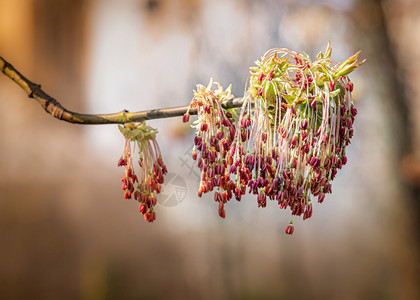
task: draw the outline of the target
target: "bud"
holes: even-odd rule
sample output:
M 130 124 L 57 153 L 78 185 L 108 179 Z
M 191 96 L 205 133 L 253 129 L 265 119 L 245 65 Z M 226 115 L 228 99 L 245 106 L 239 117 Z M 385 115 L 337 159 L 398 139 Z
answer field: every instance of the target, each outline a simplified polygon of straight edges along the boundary
M 145 204 L 141 203 L 139 205 L 139 212 L 143 214 L 145 214 L 147 210 L 147 206 Z
M 290 235 L 293 234 L 294 230 L 294 228 L 293 224 L 290 224 L 286 226 L 285 233 Z
M 331 82 L 330 80 L 329 85 L 330 92 L 334 91 L 335 86 L 335 82 Z
M 208 127 L 208 126 L 206 123 L 202 123 L 200 127 L 200 130 L 203 131 L 207 131 Z
M 267 80 L 270 81 L 273 79 L 275 73 L 275 69 L 271 69 L 267 77 Z
M 300 126 L 301 130 L 306 130 L 308 126 L 308 120 L 305 119 L 300 122 Z
M 124 199 L 131 199 L 132 194 L 131 193 L 129 190 L 126 190 L 124 194 Z
M 118 162 L 118 166 L 125 166 L 127 164 L 127 160 L 122 157 L 121 157 Z
M 258 78 L 259 83 L 263 82 L 262 81 L 265 77 L 264 73 L 262 72 L 261 72 L 258 77 Z
M 353 83 L 349 81 L 348 81 L 346 86 L 346 90 L 348 90 L 350 92 L 354 91 L 353 90 Z
M 266 133 L 262 133 L 262 140 L 265 144 L 267 140 L 267 134 Z
M 184 114 L 183 117 L 183 122 L 185 123 L 189 121 L 190 114 L 188 112 Z

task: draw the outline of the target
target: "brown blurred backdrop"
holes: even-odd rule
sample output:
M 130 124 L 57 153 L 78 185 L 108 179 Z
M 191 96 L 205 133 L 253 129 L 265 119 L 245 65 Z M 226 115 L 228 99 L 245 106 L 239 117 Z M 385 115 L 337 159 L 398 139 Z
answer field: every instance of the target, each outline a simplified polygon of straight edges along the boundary
M 123 200 L 119 179 L 122 171 L 115 166 L 123 148 L 123 139 L 115 126 L 84 127 L 57 121 L 48 115 L 15 84 L 5 76 L 0 77 L 0 299 L 420 299 L 419 241 L 420 181 L 420 60 L 420 4 L 415 0 L 386 1 L 328 0 L 319 1 L 127 0 L 0 0 L 0 54 L 20 71 L 71 110 L 85 112 L 115 112 L 123 109 L 140 110 L 188 104 L 196 83 L 206 84 L 211 76 L 226 86 L 232 82 L 235 95 L 242 95 L 248 68 L 270 47 L 284 47 L 306 52 L 313 57 L 331 41 L 335 60 L 342 60 L 360 49 L 367 62 L 350 77 L 355 84 L 354 96 L 359 113 L 355 126 L 355 135 L 348 149 L 349 162 L 333 183 L 333 192 L 322 205 L 316 205 L 313 217 L 307 221 L 296 220 L 294 236 L 286 236 L 283 229 L 291 217 L 272 203 L 265 209 L 258 209 L 253 197 L 227 205 L 227 218 L 221 221 L 211 197 L 196 198 L 198 183 L 188 151 L 192 142 L 192 130 L 182 125 L 179 119 L 150 121 L 160 132 L 158 139 L 170 171 L 182 181 L 187 193 L 175 207 L 159 206 L 156 223 L 146 224 L 138 213 L 136 202 Z

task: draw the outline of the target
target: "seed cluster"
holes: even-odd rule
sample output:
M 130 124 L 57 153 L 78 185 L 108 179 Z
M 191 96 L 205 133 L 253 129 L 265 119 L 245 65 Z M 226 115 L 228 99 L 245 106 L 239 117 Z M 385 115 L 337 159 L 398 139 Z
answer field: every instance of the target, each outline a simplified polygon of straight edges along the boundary
M 118 162 L 118 166 L 125 166 L 125 172 L 121 179 L 125 199 L 131 199 L 132 197 L 139 202 L 139 212 L 143 214 L 145 221 L 152 222 L 156 219 L 156 213 L 154 209 L 157 203 L 156 194 L 160 194 L 161 186 L 164 182 L 164 176 L 167 172 L 166 166 L 163 162 L 159 147 L 156 138 L 157 131 L 149 126 L 146 125 L 144 121 L 140 123 L 129 123 L 119 127 L 125 138 L 125 144 L 124 151 Z M 137 162 L 139 166 L 138 177 L 135 173 L 133 162 L 132 145 L 134 150 L 137 145 L 139 156 Z
M 339 65 L 330 59 L 331 49 L 328 44 L 326 52 L 318 54 L 316 59 L 313 63 L 306 54 L 301 54 L 285 49 L 271 49 L 250 70 L 249 86 L 244 96 L 240 115 L 235 119 L 221 107 L 221 103 L 232 98 L 229 87 L 226 91 L 217 83 L 217 90 L 212 90 L 212 81 L 207 88 L 198 84 L 190 107 L 197 108 L 198 116 L 196 127 L 197 133 L 194 142 L 193 158 L 196 159 L 202 175 L 198 195 L 215 190 L 214 198 L 219 204 L 219 216 L 225 217 L 225 205 L 234 195 L 238 202 L 246 191 L 256 195 L 258 207 L 266 207 L 267 199 L 276 201 L 281 209 L 291 209 L 292 219 L 286 229 L 287 234 L 294 233 L 293 216 L 303 216 L 304 220 L 311 217 L 313 212 L 311 196 L 318 198 L 318 202 L 323 202 L 326 193 L 331 193 L 331 182 L 347 160 L 345 149 L 353 135 L 352 127 L 357 111 L 354 107 L 351 96 L 353 84 L 346 76 L 360 65 L 358 58 L 359 52 Z M 184 123 L 190 118 L 188 113 L 183 117 Z

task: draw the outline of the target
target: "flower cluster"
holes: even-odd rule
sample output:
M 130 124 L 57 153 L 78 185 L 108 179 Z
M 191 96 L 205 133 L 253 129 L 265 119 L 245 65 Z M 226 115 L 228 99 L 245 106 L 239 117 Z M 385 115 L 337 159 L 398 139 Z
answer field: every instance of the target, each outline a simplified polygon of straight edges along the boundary
M 157 202 L 156 195 L 160 193 L 161 185 L 164 181 L 164 176 L 167 172 L 166 166 L 163 162 L 159 147 L 156 138 L 157 131 L 144 123 L 144 121 L 139 123 L 130 123 L 118 127 L 125 138 L 125 144 L 124 151 L 118 162 L 118 166 L 125 166 L 125 172 L 121 179 L 122 183 L 122 190 L 124 190 L 124 198 L 127 199 L 133 198 L 141 203 L 139 205 L 139 210 L 144 216 L 145 221 L 152 222 L 156 219 L 156 212 L 153 210 Z M 137 163 L 140 169 L 137 176 L 134 169 L 133 160 L 132 143 L 134 151 L 137 145 L 139 155 Z
M 236 126 L 231 115 L 223 110 L 220 103 L 231 98 L 230 88 L 225 92 L 219 85 L 216 91 L 211 90 L 212 83 L 206 88 L 199 85 L 190 106 L 198 109 L 198 121 L 193 158 L 196 159 L 199 151 L 198 165 L 202 172 L 202 180 L 199 191 L 199 196 L 216 188 L 214 196 L 219 205 L 219 216 L 225 217 L 224 204 L 234 196 L 239 201 L 246 190 L 257 196 L 258 207 L 266 207 L 267 199 L 276 201 L 281 209 L 291 209 L 292 219 L 286 229 L 287 234 L 293 233 L 293 216 L 301 216 L 306 219 L 311 217 L 313 211 L 311 195 L 318 197 L 318 202 L 323 202 L 326 193 L 331 193 L 331 183 L 337 172 L 347 161 L 345 149 L 353 135 L 352 127 L 357 110 L 353 105 L 351 94 L 354 85 L 346 76 L 360 65 L 358 58 L 359 52 L 339 65 L 330 59 L 331 49 L 329 43 L 325 53 L 319 53 L 313 63 L 306 54 L 301 54 L 285 49 L 271 49 L 250 70 L 249 86 L 244 96 L 241 110 Z M 184 116 L 184 121 L 188 121 L 188 116 Z
M 193 157 L 201 171 L 201 181 L 198 194 L 201 197 L 203 193 L 209 192 L 216 188 L 217 190 L 214 195 L 215 201 L 219 203 L 219 214 L 223 219 L 225 216 L 224 204 L 232 197 L 232 191 L 235 187 L 235 183 L 231 179 L 228 166 L 232 165 L 233 160 L 229 153 L 235 138 L 236 128 L 232 113 L 223 109 L 221 103 L 231 100 L 233 97 L 230 85 L 225 91 L 219 83 L 215 82 L 217 89 L 212 91 L 213 82 L 211 80 L 208 86 L 197 85 L 197 89 L 194 93 L 194 97 L 189 107 L 197 109 L 198 119 L 195 123 L 196 135 L 194 140 Z M 187 122 L 189 118 L 189 111 L 184 116 L 183 121 Z

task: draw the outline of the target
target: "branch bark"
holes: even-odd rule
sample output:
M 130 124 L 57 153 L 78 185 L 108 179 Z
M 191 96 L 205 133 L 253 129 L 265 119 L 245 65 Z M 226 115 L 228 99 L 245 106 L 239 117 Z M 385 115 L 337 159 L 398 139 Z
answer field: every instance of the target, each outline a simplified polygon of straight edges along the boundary
M 0 56 L 0 70 L 8 77 L 16 83 L 27 93 L 28 97 L 37 101 L 44 109 L 48 113 L 60 120 L 72 123 L 85 125 L 116 124 L 123 124 L 133 122 L 137 122 L 154 119 L 182 116 L 188 109 L 188 105 L 169 108 L 156 109 L 144 111 L 132 112 L 125 110 L 116 113 L 108 114 L 85 114 L 70 111 L 64 107 L 54 98 L 49 95 L 41 89 L 41 85 L 34 83 L 28 79 L 17 70 L 8 62 Z M 222 107 L 227 109 L 241 106 L 242 98 L 236 98 L 222 104 Z M 196 109 L 190 109 L 189 113 L 193 115 L 197 114 Z

